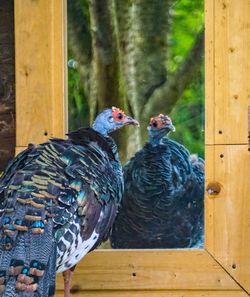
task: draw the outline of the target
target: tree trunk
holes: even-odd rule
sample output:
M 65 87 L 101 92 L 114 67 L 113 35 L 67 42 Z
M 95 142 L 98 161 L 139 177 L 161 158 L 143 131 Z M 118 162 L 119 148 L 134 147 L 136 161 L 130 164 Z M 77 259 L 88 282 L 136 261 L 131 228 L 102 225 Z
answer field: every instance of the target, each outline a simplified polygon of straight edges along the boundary
M 107 107 L 116 106 L 121 108 L 125 108 L 125 101 L 123 96 L 123 92 L 121 89 L 119 79 L 120 75 L 119 60 L 119 53 L 116 32 L 116 25 L 114 17 L 114 8 L 112 0 L 105 0 L 101 1 L 95 0 L 90 0 L 90 17 L 92 37 L 92 43 L 93 55 L 91 71 L 91 80 L 90 97 L 96 104 L 93 117 L 102 110 Z M 114 134 L 115 140 L 120 148 L 126 148 L 127 144 L 127 135 L 125 129 Z M 121 152 L 121 158 L 125 159 L 125 154 Z
M 8 161 L 14 156 L 15 150 L 15 73 L 14 50 L 14 2 L 10 0 L 11 1 L 1 1 L 0 4 L 0 141 L 0 171 L 4 170 L 6 166 Z
M 125 91 L 124 96 L 126 99 L 128 109 L 133 116 L 140 121 L 143 111 L 145 103 L 151 95 L 153 89 L 166 81 L 166 74 L 165 63 L 167 51 L 167 35 L 168 5 L 168 1 L 157 0 L 152 2 L 148 0 L 130 1 L 123 1 L 115 0 L 115 13 L 117 28 L 117 37 L 119 49 L 120 63 L 120 83 Z M 145 139 L 141 137 L 141 130 L 137 129 L 132 132 L 130 128 L 129 138 L 126 153 L 128 159 L 138 150 Z
M 198 72 L 201 63 L 203 32 L 198 35 L 195 45 L 180 68 L 171 77 L 167 76 L 166 62 L 167 56 L 167 41 L 169 29 L 169 13 L 172 0 L 105 0 L 101 1 L 95 0 L 89 0 L 89 15 L 91 27 L 91 67 L 87 67 L 90 71 L 89 94 L 89 102 L 91 119 L 105 107 L 114 105 L 122 108 L 141 122 L 141 129 L 127 128 L 118 132 L 116 138 L 123 161 L 129 159 L 141 146 L 147 140 L 147 132 L 146 127 L 151 116 L 161 112 L 170 112 L 172 108 L 182 93 Z M 72 20 L 78 19 L 73 16 L 69 20 L 73 29 L 76 25 Z M 80 53 L 80 49 L 76 51 L 77 43 L 71 46 L 74 53 Z

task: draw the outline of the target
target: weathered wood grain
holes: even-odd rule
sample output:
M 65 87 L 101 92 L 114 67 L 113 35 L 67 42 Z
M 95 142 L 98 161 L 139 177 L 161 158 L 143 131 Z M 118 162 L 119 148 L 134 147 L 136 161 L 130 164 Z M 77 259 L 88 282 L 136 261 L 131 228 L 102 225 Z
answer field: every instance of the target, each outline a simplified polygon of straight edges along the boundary
M 46 0 L 40 1 L 24 0 L 22 1 L 15 1 L 15 23 L 18 24 L 15 36 L 16 48 L 16 94 L 17 126 L 16 130 L 17 136 L 17 147 L 24 147 L 30 142 L 39 143 L 46 141 L 49 137 L 64 137 L 67 127 L 66 96 L 65 79 L 66 75 L 65 64 L 66 66 L 65 23 L 65 5 L 66 1 L 54 0 Z
M 205 242 L 208 250 L 244 288 L 250 292 L 250 251 L 249 247 L 250 237 L 250 184 L 249 180 L 250 172 L 250 158 L 248 149 L 248 145 L 220 145 L 214 147 L 214 180 L 221 184 L 221 191 L 217 196 L 206 198 L 206 206 L 207 218 L 211 214 L 214 220 L 210 224 L 211 228 L 207 232 L 214 238 Z
M 76 288 L 83 291 L 88 290 L 99 290 L 103 291 L 110 290 L 192 290 L 239 290 L 238 286 L 230 277 L 212 258 L 206 251 L 200 250 L 127 250 L 120 251 L 115 250 L 98 250 L 86 256 L 76 269 L 72 284 L 72 288 Z M 63 282 L 60 274 L 57 280 L 57 290 L 63 290 Z
M 98 291 L 86 291 L 72 292 L 72 297 L 92 297 L 90 296 L 97 297 L 134 297 L 175 297 L 245 297 L 249 296 L 243 291 L 206 291 L 208 290 L 200 291 L 194 291 L 192 290 L 188 291 L 184 290 L 176 291 L 171 290 L 169 291 L 110 291 L 106 292 Z M 63 297 L 65 292 L 57 290 L 56 297 Z
M 248 148 L 248 107 L 250 103 L 250 63 L 249 59 L 250 51 L 250 2 L 246 0 L 239 1 L 233 0 L 214 1 L 214 60 L 215 65 L 214 76 L 210 78 L 214 83 L 214 91 L 208 81 L 206 104 L 209 107 L 206 112 L 206 119 L 208 127 L 211 119 L 211 109 L 214 110 L 214 134 L 211 130 L 207 131 L 209 140 L 208 144 L 215 144 L 206 148 L 206 186 L 212 181 L 221 184 L 221 191 L 218 195 L 212 196 L 206 194 L 205 204 L 206 222 L 206 248 L 215 258 L 249 293 L 250 291 L 250 251 L 248 247 L 250 239 L 250 202 L 249 198 L 250 186 L 249 180 L 250 172 L 250 162 Z M 214 141 L 210 140 L 214 137 Z
M 207 191 L 206 191 L 205 192 L 204 208 L 205 218 L 205 231 L 204 229 L 205 237 L 205 247 L 209 246 L 210 253 L 213 250 L 214 242 L 214 200 L 209 196 Z M 215 182 L 214 177 L 214 146 L 210 145 L 206 145 L 205 148 L 205 158 L 206 162 L 205 179 L 205 184 L 206 190 L 209 184 Z
M 214 40 L 215 36 L 214 35 L 214 0 L 205 1 L 205 113 L 206 117 L 205 126 L 205 144 L 213 144 L 214 142 L 214 97 Z
M 247 110 L 250 103 L 250 58 L 250 1 L 246 0 L 215 0 L 215 55 L 214 59 L 215 63 L 215 75 L 214 79 L 215 85 L 215 144 L 248 144 Z

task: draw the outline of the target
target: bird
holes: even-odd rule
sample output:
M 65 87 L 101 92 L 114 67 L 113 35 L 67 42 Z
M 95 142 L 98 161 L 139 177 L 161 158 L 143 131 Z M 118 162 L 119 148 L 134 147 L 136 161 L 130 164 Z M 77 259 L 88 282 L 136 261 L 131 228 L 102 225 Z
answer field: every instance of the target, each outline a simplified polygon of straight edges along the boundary
M 170 117 L 166 115 L 161 114 L 151 118 L 148 128 L 149 139 L 142 149 L 137 152 L 124 166 L 124 183 L 125 187 L 123 197 L 112 230 L 110 238 L 112 248 L 200 248 L 203 246 L 204 222 L 203 208 L 204 200 L 204 160 L 196 155 L 190 155 L 189 151 L 181 144 L 169 138 L 170 132 L 174 132 L 175 128 Z
M 55 288 L 55 276 L 57 272 L 63 272 L 66 297 L 70 296 L 70 283 L 75 265 L 89 252 L 97 247 L 100 243 L 108 238 L 124 189 L 122 168 L 115 141 L 108 135 L 113 131 L 127 125 L 139 125 L 136 120 L 128 116 L 119 108 L 113 107 L 104 109 L 96 118 L 91 128 L 81 128 L 68 134 L 68 139 L 53 138 L 42 144 L 37 145 L 31 144 L 10 163 L 1 177 L 0 182 L 0 295 L 9 297 L 16 296 L 28 297 L 33 296 L 54 296 Z

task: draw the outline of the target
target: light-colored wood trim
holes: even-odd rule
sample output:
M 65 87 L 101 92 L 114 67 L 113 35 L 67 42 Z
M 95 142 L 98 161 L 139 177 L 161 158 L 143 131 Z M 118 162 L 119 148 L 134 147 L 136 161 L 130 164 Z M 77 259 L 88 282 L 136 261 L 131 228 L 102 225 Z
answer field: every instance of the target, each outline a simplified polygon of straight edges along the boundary
M 168 291 L 162 291 L 157 291 L 102 291 L 73 291 L 72 297 L 245 297 L 249 296 L 243 291 L 213 291 L 203 290 L 199 291 L 187 290 L 182 290 L 176 291 L 172 290 Z M 57 291 L 56 297 L 64 297 L 64 291 Z
M 214 32 L 214 0 L 206 0 L 205 3 L 205 99 L 206 97 L 205 104 L 205 144 L 214 144 L 214 100 L 215 98 L 214 89 L 214 37 L 215 39 Z
M 104 250 L 98 250 L 86 256 L 76 269 L 72 284 L 72 288 L 77 288 L 82 291 L 91 290 L 98 290 L 102 291 L 111 290 L 202 290 L 217 290 L 240 291 L 239 287 L 231 278 L 212 258 L 206 251 L 202 250 Z M 63 283 L 60 274 L 57 280 L 57 290 L 63 290 Z
M 67 63 L 67 1 L 65 0 L 51 0 L 52 6 L 52 31 L 55 34 L 51 34 L 52 56 L 51 66 L 52 74 L 52 93 L 51 106 L 53 114 L 52 115 L 52 135 L 55 136 L 64 138 L 65 134 L 68 130 L 68 104 L 67 100 L 68 96 L 68 88 Z
M 250 202 L 249 198 L 250 188 L 249 178 L 250 174 L 250 161 L 247 143 L 248 129 L 248 110 L 250 94 L 250 64 L 249 60 L 250 34 L 249 18 L 250 14 L 250 2 L 246 0 L 239 1 L 235 0 L 219 0 L 214 2 L 214 24 L 215 28 L 214 41 L 214 60 L 215 68 L 212 82 L 208 82 L 206 104 L 209 108 L 206 112 L 206 120 L 208 127 L 212 107 L 214 111 L 214 135 L 210 135 L 209 139 L 214 139 L 213 145 L 206 146 L 206 187 L 211 181 L 221 184 L 221 192 L 213 197 L 206 194 L 205 200 L 206 228 L 205 232 L 206 242 L 206 248 L 209 252 L 223 267 L 246 291 L 250 292 L 250 251 L 248 247 L 250 239 Z M 214 82 L 214 91 L 208 86 Z M 214 104 L 211 97 L 214 92 Z M 210 134 L 212 130 L 206 132 Z
M 206 197 L 206 204 L 207 220 L 212 216 L 213 220 L 209 220 L 210 226 L 208 231 L 209 239 L 206 243 L 206 248 L 235 279 L 250 293 L 250 251 L 249 247 L 250 237 L 250 201 L 249 197 L 250 189 L 250 184 L 249 180 L 250 174 L 250 158 L 247 145 L 219 145 L 214 147 L 214 152 L 210 149 L 211 156 L 209 156 L 210 163 L 215 164 L 214 178 L 221 186 L 221 192 L 215 196 Z
M 250 104 L 250 58 L 250 27 L 249 23 L 250 13 L 250 2 L 247 0 L 215 0 L 215 7 L 214 23 L 215 29 L 215 55 L 214 59 L 215 67 L 214 79 L 215 85 L 215 108 L 214 112 L 215 126 L 215 144 L 248 144 L 248 118 L 247 111 Z
M 211 196 L 208 195 L 207 191 L 205 191 L 204 211 L 205 215 L 205 246 L 210 248 L 209 249 L 211 253 L 213 251 L 214 243 L 214 199 L 211 199 Z M 206 187 L 211 183 L 215 182 L 214 175 L 214 148 L 216 147 L 207 145 L 205 147 L 206 173 L 205 171 L 205 183 Z
M 15 35 L 16 75 L 16 147 L 24 147 L 29 143 L 40 143 L 45 141 L 51 137 L 64 137 L 67 127 L 66 98 L 66 77 L 65 72 L 66 58 L 65 54 L 66 32 L 65 28 L 66 0 L 45 0 L 41 1 L 24 0 L 20 1 L 15 1 L 15 22 L 16 26 Z

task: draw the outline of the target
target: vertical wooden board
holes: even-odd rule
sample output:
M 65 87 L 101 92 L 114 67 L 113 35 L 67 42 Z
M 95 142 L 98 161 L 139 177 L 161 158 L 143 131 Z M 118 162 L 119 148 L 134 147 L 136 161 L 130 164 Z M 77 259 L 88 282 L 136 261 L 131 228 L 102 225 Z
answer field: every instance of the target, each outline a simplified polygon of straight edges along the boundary
M 248 140 L 247 113 L 248 105 L 250 105 L 250 58 L 250 0 L 216 0 L 215 3 L 215 116 L 215 143 L 220 144 L 246 144 Z
M 250 157 L 247 145 L 220 145 L 215 147 L 214 160 L 214 165 L 215 169 L 214 176 L 215 180 L 221 184 L 221 192 L 214 198 L 208 198 L 213 200 L 213 241 L 211 240 L 206 247 L 227 271 L 250 293 L 250 251 L 249 247 L 250 237 L 250 184 L 249 180 L 250 172 Z
M 52 54 L 52 83 L 52 123 L 52 136 L 64 137 L 68 129 L 68 100 L 67 102 L 68 94 L 68 84 L 67 65 L 66 67 L 67 59 L 67 9 L 66 0 L 52 0 L 52 26 L 53 34 L 51 34 Z
M 207 194 L 209 193 L 205 190 L 204 204 L 205 220 L 205 247 L 209 247 L 210 252 L 213 251 L 214 243 L 214 231 L 213 227 L 214 221 L 214 199 L 211 199 L 211 196 Z M 210 145 L 206 145 L 205 148 L 205 189 L 210 183 L 214 182 L 214 146 Z
M 16 61 L 16 132 L 17 136 L 16 141 L 18 147 L 26 146 L 30 142 L 39 143 L 45 141 L 48 137 L 56 136 L 60 137 L 64 136 L 66 130 L 65 95 L 65 72 L 64 70 L 66 61 L 65 52 L 65 1 L 57 0 L 24 0 L 20 1 L 15 1 L 15 39 Z
M 214 142 L 214 83 L 214 0 L 205 1 L 205 119 L 206 117 L 205 126 L 205 144 L 213 144 Z

